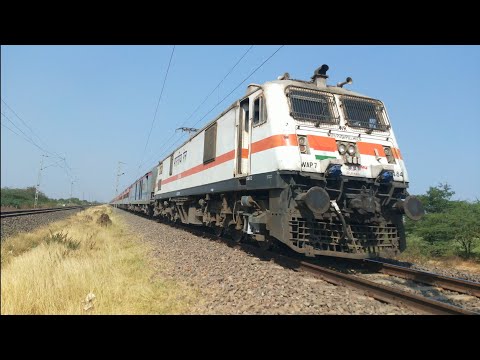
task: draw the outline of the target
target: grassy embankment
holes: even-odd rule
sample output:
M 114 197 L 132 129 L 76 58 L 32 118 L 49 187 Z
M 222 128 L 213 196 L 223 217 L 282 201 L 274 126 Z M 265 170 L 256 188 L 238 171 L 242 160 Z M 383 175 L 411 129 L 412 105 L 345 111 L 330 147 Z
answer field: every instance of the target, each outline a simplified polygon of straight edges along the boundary
M 66 220 L 54 223 L 30 233 L 8 238 L 1 243 L 1 314 L 174 314 L 188 312 L 189 307 L 198 300 L 198 293 L 184 284 L 160 279 L 155 273 L 155 269 L 161 266 L 149 253 L 149 247 L 126 231 L 126 227 L 107 205 L 79 212 Z M 101 226 L 97 221 L 102 213 L 108 214 L 113 223 L 108 226 Z M 86 300 L 88 293 L 90 300 Z

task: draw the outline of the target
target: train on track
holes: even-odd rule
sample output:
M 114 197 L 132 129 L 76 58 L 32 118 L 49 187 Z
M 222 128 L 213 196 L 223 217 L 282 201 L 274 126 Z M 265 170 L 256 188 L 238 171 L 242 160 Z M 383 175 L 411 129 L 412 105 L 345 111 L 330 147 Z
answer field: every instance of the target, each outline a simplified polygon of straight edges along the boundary
M 266 248 L 279 241 L 297 252 L 310 256 L 321 255 L 354 258 L 394 256 L 406 248 L 403 214 L 416 221 L 423 216 L 424 210 L 419 200 L 407 192 L 409 180 L 403 159 L 384 105 L 381 101 L 346 89 L 344 85 L 352 83 L 351 77 L 336 86 L 326 85 L 328 65 L 323 65 L 314 71 L 311 81 L 292 80 L 288 73 L 262 85 L 250 84 L 244 96 L 236 101 L 111 201 L 112 205 L 166 221 L 210 227 L 219 235 L 227 235 L 237 241 L 253 241 Z

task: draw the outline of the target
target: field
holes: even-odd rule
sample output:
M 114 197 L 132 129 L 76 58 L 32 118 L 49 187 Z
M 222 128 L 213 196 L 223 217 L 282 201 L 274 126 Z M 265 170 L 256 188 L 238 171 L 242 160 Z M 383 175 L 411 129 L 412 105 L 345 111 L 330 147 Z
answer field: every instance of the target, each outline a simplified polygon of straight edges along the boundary
M 29 209 L 34 207 L 34 202 L 36 190 L 35 187 L 29 187 L 24 189 L 2 187 L 0 192 L 1 198 L 1 210 L 6 211 L 20 209 Z M 71 205 L 85 205 L 89 202 L 77 198 L 61 199 L 54 199 L 47 197 L 44 193 L 40 191 L 38 197 L 37 207 L 39 208 L 60 207 L 64 205 L 68 206 Z
M 133 235 L 127 232 L 125 226 L 107 205 L 85 210 L 63 221 L 57 222 L 28 234 L 21 234 L 7 239 L 1 243 L 1 314 L 179 314 L 188 312 L 189 307 L 197 301 L 197 292 L 184 284 L 159 278 L 156 273 L 161 266 L 150 254 L 150 247 Z M 99 223 L 100 216 L 105 219 L 104 224 Z

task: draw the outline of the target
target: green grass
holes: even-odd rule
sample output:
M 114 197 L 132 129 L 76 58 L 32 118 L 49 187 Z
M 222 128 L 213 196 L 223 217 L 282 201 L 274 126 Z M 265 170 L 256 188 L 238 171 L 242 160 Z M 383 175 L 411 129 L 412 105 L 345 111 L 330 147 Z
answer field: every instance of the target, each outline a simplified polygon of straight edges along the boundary
M 480 272 L 480 243 L 474 248 L 471 256 L 466 260 L 458 244 L 453 241 L 429 243 L 417 235 L 409 234 L 407 236 L 407 248 L 398 258 L 399 260 L 412 262 L 415 263 L 431 263 L 442 264 L 448 267 L 462 267 L 471 268 Z

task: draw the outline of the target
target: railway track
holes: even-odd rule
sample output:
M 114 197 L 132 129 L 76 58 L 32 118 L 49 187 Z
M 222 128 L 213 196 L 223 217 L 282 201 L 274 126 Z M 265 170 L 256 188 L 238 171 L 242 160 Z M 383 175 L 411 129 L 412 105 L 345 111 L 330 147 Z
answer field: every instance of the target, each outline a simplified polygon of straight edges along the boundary
M 354 275 L 348 274 L 333 270 L 305 261 L 299 261 L 299 266 L 302 270 L 307 271 L 319 277 L 328 282 L 338 285 L 348 286 L 363 291 L 366 295 L 381 301 L 401 306 L 406 306 L 426 314 L 449 315 L 478 315 L 478 313 L 459 307 L 401 290 L 390 286 L 386 286 Z M 476 284 L 477 290 L 480 289 L 480 285 Z
M 338 286 L 347 286 L 361 291 L 366 295 L 375 299 L 398 306 L 411 308 L 425 314 L 446 315 L 480 315 L 473 311 L 415 294 L 349 274 L 327 268 L 318 264 L 269 251 L 262 250 L 253 245 L 247 244 L 239 244 L 229 239 L 223 239 L 232 247 L 237 247 L 252 253 L 260 257 L 266 257 L 273 260 L 283 266 L 296 270 L 306 271 L 328 282 Z M 461 279 L 451 278 L 436 274 L 402 267 L 371 260 L 365 261 L 370 270 L 404 278 L 445 289 L 480 297 L 480 284 Z M 199 235 L 212 237 L 212 235 L 196 229 Z
M 462 279 L 454 278 L 419 270 L 391 264 L 375 260 L 367 259 L 362 262 L 368 267 L 368 268 L 376 272 L 394 276 L 437 287 L 457 292 L 474 296 L 480 298 L 480 283 L 478 283 Z
M 15 217 L 27 215 L 41 214 L 44 213 L 69 210 L 75 209 L 88 207 L 86 206 L 71 206 L 69 207 L 48 208 L 42 209 L 28 209 L 9 211 L 1 212 L 0 215 L 1 218 Z
M 289 256 L 270 251 L 263 250 L 254 245 L 239 243 L 227 238 L 222 238 L 201 229 L 180 224 L 168 224 L 191 232 L 199 236 L 206 237 L 210 239 L 225 242 L 228 246 L 244 250 L 256 256 L 274 261 L 280 265 L 295 270 L 305 271 L 335 285 L 350 287 L 361 291 L 366 295 L 375 299 L 398 306 L 410 308 L 425 314 L 448 315 L 480 315 L 479 313 L 443 302 L 368 280 L 358 276 L 330 269 L 317 263 L 309 262 L 294 256 Z M 399 277 L 457 292 L 480 297 L 480 284 L 461 279 L 457 279 L 423 271 L 402 267 L 372 260 L 362 260 L 363 264 L 373 271 Z M 136 214 L 144 217 L 148 217 L 140 214 Z

